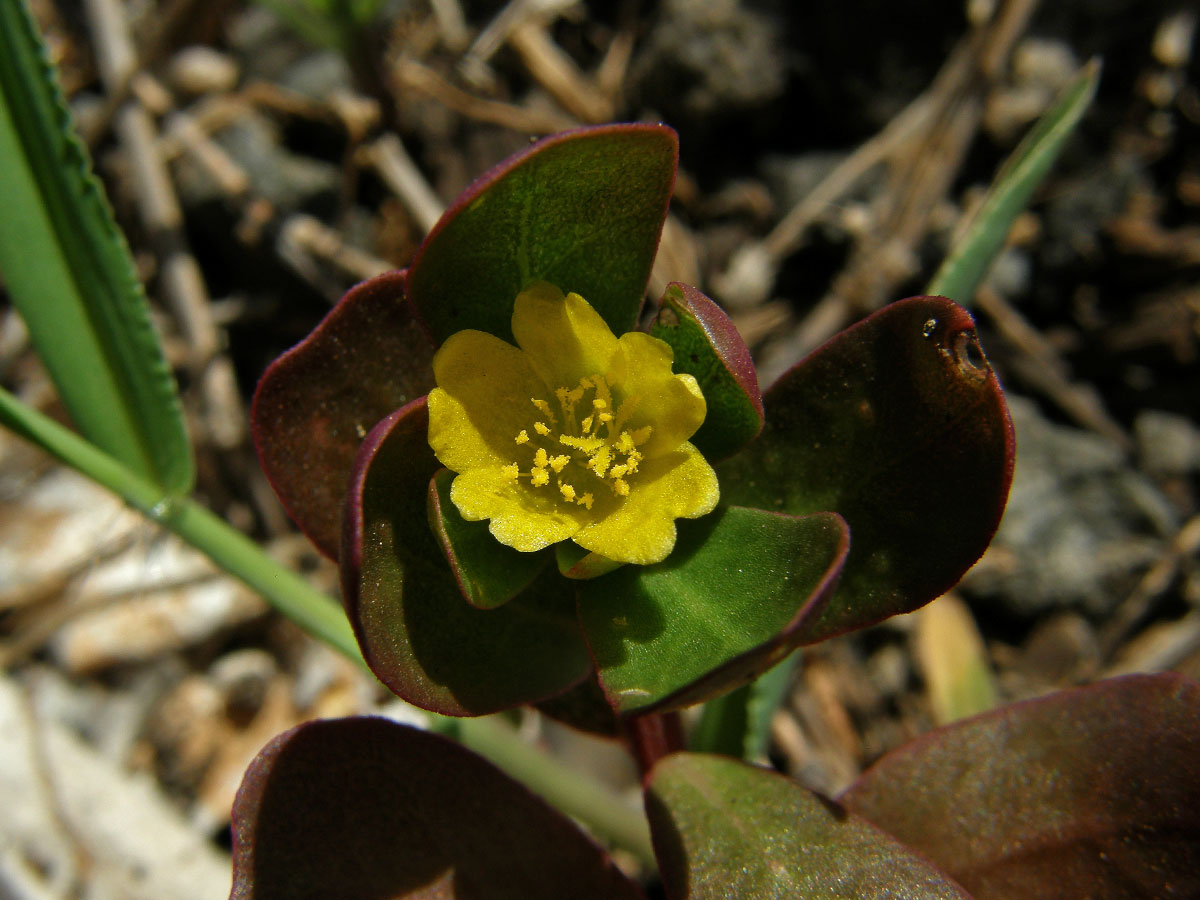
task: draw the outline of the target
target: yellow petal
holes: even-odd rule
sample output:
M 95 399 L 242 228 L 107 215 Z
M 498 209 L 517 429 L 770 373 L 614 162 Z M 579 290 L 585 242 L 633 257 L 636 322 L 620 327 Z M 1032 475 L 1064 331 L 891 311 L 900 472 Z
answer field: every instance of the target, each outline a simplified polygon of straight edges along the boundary
M 638 449 L 648 457 L 673 450 L 691 437 L 703 422 L 706 414 L 706 401 L 695 379 L 691 375 L 671 373 L 673 350 L 664 342 L 644 333 L 632 332 L 620 336 L 618 352 L 611 368 L 612 378 L 624 398 L 636 398 L 636 412 L 623 427 L 632 430 L 647 425 L 651 426 L 649 441 Z
M 498 465 L 474 469 L 456 477 L 451 487 L 451 499 L 465 520 L 474 521 L 489 519 L 489 530 L 498 541 L 521 552 L 533 552 L 571 537 L 590 516 L 582 506 L 571 506 L 560 502 L 552 495 L 541 497 L 534 495 L 528 484 L 511 481 Z
M 531 397 L 540 396 L 547 391 L 520 350 L 492 335 L 480 331 L 468 330 L 452 335 L 434 355 L 433 366 L 437 387 L 429 395 L 429 442 L 439 461 L 454 472 L 462 473 L 475 467 L 509 463 L 515 459 L 516 439 L 520 432 L 531 425 Z
M 677 450 L 643 461 L 629 496 L 606 516 L 582 528 L 572 537 L 575 542 L 586 549 L 619 562 L 646 565 L 663 561 L 674 547 L 676 538 L 675 518 L 695 518 L 711 512 L 720 497 L 716 473 L 696 448 L 686 441 Z
M 578 294 L 563 295 L 556 287 L 542 282 L 532 286 L 516 297 L 512 322 L 512 330 L 517 343 L 527 353 L 532 365 L 547 386 L 574 388 L 582 377 L 606 372 L 618 347 L 617 339 L 599 314 Z

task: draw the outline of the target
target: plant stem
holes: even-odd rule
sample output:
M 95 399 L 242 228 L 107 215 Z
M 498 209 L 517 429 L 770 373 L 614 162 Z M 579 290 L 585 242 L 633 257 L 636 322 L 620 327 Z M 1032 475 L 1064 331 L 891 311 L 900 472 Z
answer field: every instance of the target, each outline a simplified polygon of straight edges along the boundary
M 495 717 L 451 720 L 445 731 L 465 746 L 478 752 L 510 776 L 521 782 L 561 811 L 585 823 L 596 836 L 628 851 L 652 872 L 657 867 L 647 820 L 641 811 L 624 802 L 605 786 L 552 757 L 536 752 L 509 726 Z
M 112 492 L 210 558 L 217 566 L 261 594 L 271 605 L 312 635 L 365 667 L 352 630 L 339 605 L 266 554 L 261 547 L 190 498 L 166 498 L 161 487 L 129 470 L 120 462 L 50 418 L 24 404 L 8 392 L 0 388 L 0 423 Z M 432 716 L 433 726 L 486 758 L 560 810 L 588 824 L 597 835 L 625 848 L 650 868 L 655 862 L 646 821 L 639 811 L 621 802 L 609 789 L 583 773 L 573 770 L 523 741 L 508 726 L 489 718 L 453 720 Z
M 683 749 L 684 745 L 682 723 L 678 712 L 666 712 L 664 713 L 651 713 L 630 718 L 625 724 L 631 747 L 643 778 L 647 777 L 657 761 L 665 756 Z

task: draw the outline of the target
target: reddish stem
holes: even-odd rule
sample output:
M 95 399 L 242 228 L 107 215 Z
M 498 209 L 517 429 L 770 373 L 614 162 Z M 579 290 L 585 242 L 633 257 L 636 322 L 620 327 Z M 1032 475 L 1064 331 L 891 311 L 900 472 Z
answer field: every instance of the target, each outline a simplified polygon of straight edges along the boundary
M 631 749 L 638 764 L 640 773 L 644 779 L 658 760 L 670 754 L 684 749 L 682 721 L 678 712 L 650 713 L 626 720 L 625 725 Z

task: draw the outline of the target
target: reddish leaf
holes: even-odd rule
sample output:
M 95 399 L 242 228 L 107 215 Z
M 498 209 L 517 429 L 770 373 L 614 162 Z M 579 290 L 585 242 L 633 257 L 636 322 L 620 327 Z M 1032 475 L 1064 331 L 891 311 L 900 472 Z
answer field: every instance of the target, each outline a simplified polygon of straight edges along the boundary
M 723 757 L 681 753 L 663 759 L 652 771 L 646 799 L 653 840 L 668 896 L 672 900 L 725 900 L 731 898 L 827 900 L 904 898 L 908 900 L 971 900 L 950 879 L 886 834 L 778 774 Z
M 363 442 L 350 484 L 341 571 L 345 606 L 368 666 L 396 694 L 419 706 L 448 715 L 479 715 L 554 696 L 584 679 L 592 668 L 575 618 L 572 587 L 550 565 L 524 594 L 495 609 L 477 609 L 465 600 L 424 516 L 430 479 L 439 466 L 427 441 L 427 408 L 424 397 L 384 419 Z
M 618 334 L 631 330 L 636 322 L 672 190 L 678 149 L 676 133 L 664 125 L 628 124 L 582 128 L 548 137 L 492 169 L 463 192 L 427 237 L 409 269 L 407 288 L 421 316 L 439 342 L 467 327 L 486 331 L 512 342 L 510 318 L 516 295 L 536 279 L 583 296 Z
M 264 374 L 255 393 L 251 414 L 254 439 L 262 465 L 270 481 L 294 521 L 326 556 L 337 559 L 346 486 L 358 448 L 368 431 L 387 414 L 432 389 L 432 346 L 403 297 L 404 272 L 391 272 L 354 287 L 306 339 L 275 361 Z
M 840 334 L 782 377 L 765 395 L 766 422 L 762 435 L 741 453 L 718 466 L 723 501 L 802 515 L 827 509 L 840 513 L 850 526 L 851 549 L 838 587 L 822 615 L 805 625 L 802 641 L 810 643 L 920 607 L 952 586 L 985 549 L 999 521 L 1010 485 L 1014 450 L 1011 425 L 1000 387 L 978 344 L 970 314 L 945 298 L 917 297 L 895 303 Z
M 877 824 L 933 860 L 981 900 L 999 900 L 1077 897 L 1097 900 L 1158 900 L 1200 897 L 1200 684 L 1173 675 L 1126 677 L 1022 703 L 937 730 L 885 757 L 840 798 L 847 808 Z
M 735 327 L 718 305 L 694 287 L 672 282 L 662 297 L 660 310 L 650 329 L 651 334 L 671 345 L 674 352 L 674 371 L 694 375 L 707 401 L 707 413 L 703 425 L 690 440 L 711 461 L 734 453 L 759 434 L 763 426 L 764 410 L 754 365 L 750 354 Z
M 504 900 L 562 900 L 633 900 L 644 896 L 570 821 L 485 761 L 451 741 L 378 718 L 359 718 L 310 722 L 280 735 L 264 748 L 247 771 L 234 806 L 234 884 L 230 900 L 349 898 L 356 900 Z

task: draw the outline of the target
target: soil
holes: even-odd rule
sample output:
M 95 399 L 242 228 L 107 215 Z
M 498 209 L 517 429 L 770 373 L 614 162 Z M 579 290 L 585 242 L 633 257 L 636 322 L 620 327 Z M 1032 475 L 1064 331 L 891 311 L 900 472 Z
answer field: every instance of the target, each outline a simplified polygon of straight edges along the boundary
M 32 7 L 143 276 L 183 397 L 200 464 L 199 497 L 332 592 L 337 576 L 293 529 L 261 475 L 245 429 L 246 406 L 264 366 L 306 334 L 352 283 L 407 262 L 437 213 L 474 177 L 539 134 L 594 121 L 664 120 L 681 135 L 680 173 L 651 292 L 673 279 L 698 284 L 727 308 L 752 350 L 764 385 L 835 331 L 890 301 L 921 291 L 1002 161 L 1083 63 L 1098 57 L 1104 70 L 1094 103 L 972 303 L 983 343 L 1009 395 L 1020 447 L 1010 506 L 994 545 L 945 602 L 801 653 L 792 693 L 773 723 L 770 760 L 811 787 L 835 792 L 885 751 L 957 713 L 942 697 L 950 648 L 972 646 L 992 677 L 978 704 L 1013 700 L 1123 672 L 1175 669 L 1200 678 L 1200 58 L 1195 8 L 1184 2 L 983 0 L 906 4 L 709 0 L 521 3 L 381 0 L 371 26 L 340 49 L 329 27 L 312 33 L 270 11 L 323 5 L 152 0 L 33 0 Z M 100 492 L 10 436 L 0 435 L 0 733 L 0 805 L 29 811 L 0 824 L 0 896 L 213 898 L 228 892 L 228 805 L 246 763 L 273 734 L 309 717 L 400 708 L 358 671 Z M 4 306 L 0 374 L 6 387 L 47 412 L 62 414 L 17 318 Z M 121 112 L 134 102 L 147 112 L 181 220 L 156 219 Z M 568 755 L 600 753 L 618 782 L 631 776 L 616 755 L 530 714 L 520 717 L 529 734 Z M 133 79 L 113 78 L 125 39 L 138 62 Z M 779 224 L 811 196 L 824 197 L 796 230 Z M 905 127 L 915 102 L 925 98 L 937 114 Z M 96 812 L 112 802 L 135 811 L 115 824 Z M 200 278 L 185 284 L 172 274 L 181 258 Z M 96 9 L 112 14 L 117 36 L 96 27 Z

